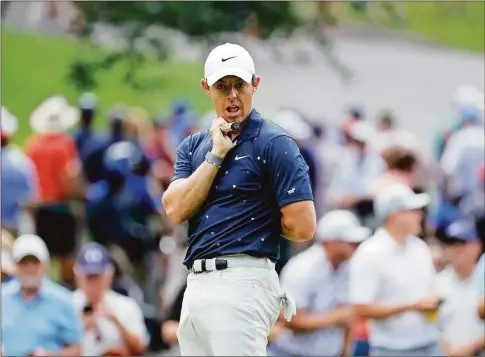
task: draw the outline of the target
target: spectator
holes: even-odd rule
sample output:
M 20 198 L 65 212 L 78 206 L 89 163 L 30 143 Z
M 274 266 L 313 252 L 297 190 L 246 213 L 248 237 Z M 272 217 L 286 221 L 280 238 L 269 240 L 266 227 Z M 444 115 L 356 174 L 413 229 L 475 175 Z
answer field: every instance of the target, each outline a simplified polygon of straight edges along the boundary
M 167 123 L 157 119 L 153 124 L 153 132 L 149 141 L 146 146 L 148 156 L 153 163 L 152 166 L 154 175 L 164 190 L 167 188 L 171 181 L 174 172 L 175 154 L 171 149 L 169 141 Z
M 471 193 L 467 195 L 460 201 L 459 206 L 459 211 L 461 216 L 474 221 L 478 230 L 479 236 L 482 242 L 482 247 L 485 248 L 485 165 L 482 165 L 479 169 L 477 174 L 478 178 L 478 185 Z
M 79 156 L 83 166 L 83 171 L 87 181 L 93 183 L 99 180 L 100 171 L 98 166 L 94 164 L 88 159 L 92 153 L 101 148 L 105 143 L 105 138 L 94 132 L 93 127 L 96 116 L 97 103 L 98 99 L 96 95 L 92 93 L 84 93 L 79 99 L 80 121 L 80 125 L 78 130 L 73 136 Z
M 433 288 L 436 279 L 436 275 L 429 247 L 420 239 L 415 236 L 420 233 L 421 209 L 430 202 L 427 194 L 415 194 L 408 186 L 396 184 L 387 188 L 378 194 L 375 201 L 376 216 L 382 223 L 382 227 L 370 238 L 359 247 L 351 262 L 350 285 L 350 300 L 354 305 L 356 312 L 360 317 L 370 319 L 370 343 L 372 356 L 443 356 L 439 344 L 439 335 L 437 325 L 433 318 L 439 306 L 439 300 Z
M 15 275 L 15 263 L 13 259 L 12 253 L 12 249 L 14 240 L 10 233 L 6 230 L 2 229 L 1 232 L 1 282 L 5 283 L 13 279 Z
M 316 243 L 305 251 L 290 259 L 281 274 L 281 285 L 295 300 L 297 312 L 290 322 L 284 324 L 286 328 L 282 330 L 268 350 L 268 354 L 274 356 L 288 356 L 292 355 L 307 356 L 330 356 L 351 355 L 351 329 L 355 320 L 352 310 L 348 303 L 348 267 L 347 262 L 352 256 L 357 246 L 369 236 L 370 232 L 367 228 L 361 227 L 354 215 L 348 211 L 336 210 L 328 213 L 319 220 L 316 232 Z
M 1 184 L 2 189 L 1 202 L 1 226 L 15 236 L 19 234 L 20 228 L 24 230 L 28 229 L 25 225 L 26 220 L 31 221 L 30 211 L 26 209 L 38 199 L 38 182 L 37 173 L 34 165 L 30 159 L 19 149 L 12 147 L 10 144 L 13 137 L 18 128 L 18 121 L 6 108 L 2 107 L 1 120 Z M 20 227 L 22 221 L 24 226 Z
M 171 141 L 172 149 L 176 149 L 181 142 L 195 130 L 196 122 L 195 117 L 193 113 L 190 109 L 189 103 L 187 99 L 183 98 L 178 98 L 172 103 L 170 123 L 170 133 L 169 138 Z
M 415 155 L 410 150 L 399 147 L 393 147 L 383 152 L 382 156 L 386 164 L 387 169 L 380 178 L 376 181 L 375 186 L 376 191 L 390 185 L 397 183 L 404 184 L 412 188 L 415 188 L 414 178 L 417 162 Z
M 441 167 L 445 175 L 445 191 L 448 198 L 454 202 L 458 202 L 464 196 L 472 192 L 478 185 L 477 174 L 479 167 L 485 163 L 485 133 L 480 113 L 474 106 L 461 107 L 461 129 L 451 135 L 445 148 L 441 161 Z
M 175 350 L 178 343 L 177 332 L 180 320 L 181 313 L 182 307 L 183 297 L 187 286 L 184 284 L 180 289 L 178 294 L 172 305 L 172 306 L 166 320 L 162 323 L 161 330 L 161 336 L 162 340 L 172 351 L 171 355 L 175 355 L 176 351 Z
M 328 191 L 329 194 L 328 199 L 331 207 L 343 209 L 351 209 L 355 211 L 361 220 L 372 215 L 372 199 L 373 195 L 372 188 L 372 184 L 382 173 L 384 169 L 384 162 L 374 150 L 366 144 L 374 136 L 374 130 L 369 124 L 363 121 L 359 121 L 350 126 L 349 133 L 351 146 L 345 152 L 330 184 Z
M 17 279 L 11 281 L 2 286 L 2 343 L 5 355 L 16 356 L 81 356 L 82 326 L 81 321 L 72 304 L 72 295 L 69 291 L 53 282 L 45 277 L 49 262 L 49 255 L 46 245 L 40 237 L 33 235 L 23 235 L 16 240 L 13 246 L 13 258 L 16 265 Z
M 482 320 L 485 319 L 485 253 L 482 254 L 476 267 L 474 274 L 474 282 L 476 286 L 477 291 L 479 295 L 478 311 L 478 315 Z
M 485 326 L 477 314 L 477 304 L 478 296 L 474 282 L 472 278 L 481 250 L 481 245 L 473 222 L 463 220 L 454 223 L 448 227 L 450 261 L 450 265 L 438 275 L 438 290 L 441 297 L 444 301 L 440 309 L 440 329 L 446 352 L 448 356 L 476 356 L 485 346 L 483 333 Z
M 33 161 L 38 174 L 40 191 L 39 204 L 35 210 L 35 217 L 36 233 L 44 239 L 51 255 L 60 259 L 60 278 L 63 283 L 72 285 L 73 281 L 72 269 L 77 241 L 76 220 L 71 209 L 71 200 L 82 196 L 82 186 L 80 180 L 80 168 L 75 141 L 65 132 L 74 125 L 79 118 L 78 109 L 69 106 L 65 98 L 60 96 L 54 96 L 47 99 L 31 114 L 30 125 L 36 134 L 28 140 L 25 151 L 28 157 Z
M 114 244 L 120 246 L 133 264 L 141 269 L 137 280 L 145 278 L 144 257 L 149 250 L 158 248 L 154 232 L 150 229 L 149 222 L 150 218 L 154 216 L 158 217 L 159 209 L 155 199 L 138 187 L 133 187 L 138 179 L 137 171 L 142 163 L 143 154 L 139 148 L 130 142 L 125 141 L 112 144 L 106 152 L 104 161 L 106 178 L 92 186 L 87 199 L 87 224 L 95 241 L 104 245 Z M 132 184 L 129 188 L 130 179 Z
M 114 273 L 114 267 L 107 251 L 104 247 L 96 243 L 89 243 L 80 252 L 74 269 L 78 288 L 74 293 L 75 306 L 82 314 L 85 332 L 83 346 L 83 355 L 96 356 L 106 355 L 117 356 L 132 356 L 143 355 L 148 341 L 142 311 L 136 302 L 130 298 L 117 293 L 110 289 Z

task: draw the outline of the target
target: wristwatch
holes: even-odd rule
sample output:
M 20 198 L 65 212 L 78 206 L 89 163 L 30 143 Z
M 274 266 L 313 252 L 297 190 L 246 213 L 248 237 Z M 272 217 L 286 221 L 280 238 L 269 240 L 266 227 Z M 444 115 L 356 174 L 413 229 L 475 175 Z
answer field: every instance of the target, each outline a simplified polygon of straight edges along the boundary
M 223 163 L 224 158 L 220 158 L 214 155 L 209 151 L 206 155 L 204 160 L 218 168 L 221 168 Z

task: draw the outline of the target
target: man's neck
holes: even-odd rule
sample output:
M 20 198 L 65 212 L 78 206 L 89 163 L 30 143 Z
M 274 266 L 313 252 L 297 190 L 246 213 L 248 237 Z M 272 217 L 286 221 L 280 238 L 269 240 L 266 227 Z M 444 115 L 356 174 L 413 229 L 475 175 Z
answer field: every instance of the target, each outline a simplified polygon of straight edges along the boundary
M 458 266 L 456 267 L 454 267 L 454 269 L 457 275 L 461 280 L 465 280 L 469 278 L 473 275 L 474 271 L 474 266 L 461 266 L 463 267 Z
M 323 248 L 326 255 L 334 271 L 338 270 L 342 263 L 343 262 L 339 255 L 335 254 L 331 249 L 328 249 L 324 246 Z
M 27 301 L 31 301 L 35 299 L 39 294 L 39 289 L 38 287 L 32 288 L 28 287 L 21 287 L 20 292 L 21 296 Z
M 391 238 L 396 241 L 399 245 L 404 245 L 409 234 L 408 232 L 398 227 L 395 227 L 391 225 L 385 225 L 384 227 Z

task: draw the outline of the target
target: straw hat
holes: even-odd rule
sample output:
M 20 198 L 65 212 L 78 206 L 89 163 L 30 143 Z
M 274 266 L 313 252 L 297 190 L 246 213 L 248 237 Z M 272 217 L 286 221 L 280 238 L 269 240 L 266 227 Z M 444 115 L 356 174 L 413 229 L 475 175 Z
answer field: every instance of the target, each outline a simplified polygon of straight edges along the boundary
M 79 119 L 79 110 L 76 108 L 69 105 L 65 97 L 61 96 L 52 96 L 43 101 L 32 113 L 30 117 L 30 126 L 35 132 L 44 134 L 65 132 L 76 124 Z

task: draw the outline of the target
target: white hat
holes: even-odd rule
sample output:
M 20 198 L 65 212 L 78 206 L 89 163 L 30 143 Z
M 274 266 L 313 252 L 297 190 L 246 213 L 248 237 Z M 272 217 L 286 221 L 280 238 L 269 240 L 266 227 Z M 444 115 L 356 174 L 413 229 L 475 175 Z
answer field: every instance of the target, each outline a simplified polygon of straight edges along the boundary
M 429 195 L 425 193 L 419 194 L 415 194 L 411 188 L 403 184 L 397 184 L 397 183 L 386 187 L 385 189 L 378 193 L 374 201 L 374 210 L 377 218 L 382 220 L 385 219 L 392 214 L 397 212 L 411 210 L 420 209 L 426 206 L 430 203 L 430 199 Z
M 211 51 L 206 60 L 204 70 L 207 83 L 210 86 L 223 77 L 232 75 L 243 79 L 245 82 L 250 83 L 255 72 L 255 66 L 252 58 L 248 51 L 241 46 L 236 44 L 226 43 L 215 48 Z
M 352 138 L 363 143 L 365 143 L 369 142 L 371 138 L 373 138 L 376 133 L 376 132 L 372 125 L 364 121 L 358 121 L 351 125 L 349 130 L 348 133 Z
M 6 108 L 2 106 L 1 109 L 1 129 L 4 134 L 10 137 L 15 134 L 18 129 L 18 121 L 16 117 L 9 112 Z
M 483 111 L 484 107 L 485 95 L 474 86 L 468 85 L 462 85 L 456 89 L 455 97 L 454 100 L 457 105 L 469 105 L 473 106 L 478 109 Z
M 40 262 L 44 263 L 49 261 L 49 253 L 45 243 L 39 236 L 32 234 L 26 234 L 22 235 L 16 239 L 13 245 L 12 252 L 13 258 L 15 262 L 19 262 L 22 259 L 27 256 L 33 256 L 37 258 Z
M 313 130 L 309 124 L 301 117 L 301 114 L 294 110 L 290 109 L 279 110 L 270 120 L 285 130 L 293 139 L 301 141 L 307 140 L 311 138 L 313 134 Z
M 79 110 L 76 108 L 69 105 L 65 97 L 61 96 L 52 96 L 41 103 L 32 113 L 30 117 L 30 124 L 33 130 L 38 133 L 44 133 L 42 134 L 64 132 L 69 129 L 77 123 L 79 119 Z
M 322 242 L 335 240 L 353 243 L 360 243 L 369 237 L 371 233 L 370 229 L 361 226 L 355 215 L 348 211 L 344 210 L 334 210 L 323 216 L 318 222 L 316 229 L 316 240 Z

